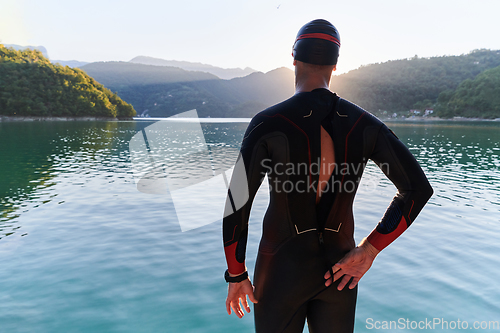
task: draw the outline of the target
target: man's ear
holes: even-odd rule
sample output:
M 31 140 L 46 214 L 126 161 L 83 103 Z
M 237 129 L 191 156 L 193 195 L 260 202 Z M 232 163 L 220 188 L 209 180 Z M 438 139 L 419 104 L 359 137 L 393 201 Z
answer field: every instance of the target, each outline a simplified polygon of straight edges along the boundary
M 298 61 L 294 59 L 293 62 L 293 66 L 296 66 L 297 62 Z
M 336 71 L 337 67 L 338 66 L 334 65 L 333 70 L 334 71 Z

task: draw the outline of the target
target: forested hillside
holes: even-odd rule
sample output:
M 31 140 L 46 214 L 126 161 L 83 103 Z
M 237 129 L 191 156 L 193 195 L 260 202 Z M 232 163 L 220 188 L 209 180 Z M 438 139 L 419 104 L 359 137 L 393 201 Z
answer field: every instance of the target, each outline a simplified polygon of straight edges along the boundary
M 436 110 L 438 115 L 444 117 L 451 117 L 455 116 L 485 118 L 500 118 L 500 66 L 482 72 L 474 79 L 468 79 L 462 82 L 455 91 L 447 91 L 440 94 L 438 100 L 438 104 Z
M 0 115 L 30 116 L 88 116 L 111 117 L 130 117 L 135 115 L 135 111 L 131 105 L 126 103 L 118 96 L 80 70 L 53 64 L 38 50 L 26 50 L 20 51 L 5 47 L 0 44 Z
M 14 44 L 4 44 L 3 46 L 7 48 L 11 48 L 18 51 L 22 51 L 28 49 L 33 50 L 37 50 L 41 52 L 45 58 L 49 59 L 48 53 L 46 48 L 45 47 L 40 45 L 38 46 L 30 46 L 32 45 L 25 46 Z
M 398 60 L 364 66 L 345 74 L 332 77 L 331 88 L 345 98 L 351 100 L 370 111 L 376 113 L 380 111 L 400 112 L 416 108 L 432 107 L 437 101 L 439 94 L 442 92 L 456 89 L 462 81 L 475 78 L 479 73 L 500 65 L 500 51 L 484 50 L 476 50 L 464 55 L 423 58 L 415 57 L 411 59 Z
M 464 55 L 405 59 L 364 66 L 344 74 L 332 77 L 331 89 L 343 97 L 382 117 L 396 113 L 401 116 L 408 116 L 411 109 L 436 109 L 434 115 L 445 117 L 471 115 L 491 118 L 495 113 L 493 103 L 483 101 L 486 95 L 492 96 L 489 91 L 481 91 L 487 87 L 481 75 L 481 84 L 474 85 L 475 79 L 481 73 L 500 65 L 500 51 L 476 50 Z M 107 87 L 115 91 L 125 100 L 133 105 L 139 114 L 161 117 L 165 117 L 196 108 L 201 117 L 251 117 L 265 108 L 288 98 L 294 94 L 294 72 L 286 68 L 282 68 L 266 73 L 256 72 L 244 77 L 224 80 L 205 72 L 189 71 L 174 67 L 137 64 L 126 62 L 89 63 L 81 68 Z M 474 86 L 474 103 L 463 98 L 473 98 L 470 91 L 464 93 L 468 84 Z M 453 95 L 459 85 L 462 97 Z M 493 82 L 491 72 L 488 76 L 488 82 Z

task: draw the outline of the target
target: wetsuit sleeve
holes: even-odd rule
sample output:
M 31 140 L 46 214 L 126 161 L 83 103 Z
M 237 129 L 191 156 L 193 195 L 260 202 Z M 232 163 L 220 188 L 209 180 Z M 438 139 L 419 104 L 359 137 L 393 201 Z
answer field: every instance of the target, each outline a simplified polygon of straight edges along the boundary
M 381 169 L 385 174 L 393 183 L 397 187 L 398 191 L 385 213 L 382 219 L 368 237 L 368 241 L 376 248 L 380 251 L 386 247 L 404 232 L 411 224 L 415 219 L 428 200 L 432 195 L 433 191 L 425 175 L 417 161 L 408 149 L 387 126 L 382 125 L 377 136 L 371 158 Z
M 265 170 L 264 166 L 268 157 L 266 141 L 259 137 L 261 132 L 255 130 L 263 124 L 254 118 L 250 124 L 245 134 L 243 139 L 239 157 L 234 169 L 229 188 L 223 220 L 223 237 L 225 254 L 229 272 L 232 274 L 239 274 L 245 272 L 245 256 L 248 233 L 248 222 L 252 203 L 265 175 Z M 247 186 L 248 192 L 244 204 L 239 207 L 237 198 L 242 196 L 246 189 L 242 189 L 242 185 Z

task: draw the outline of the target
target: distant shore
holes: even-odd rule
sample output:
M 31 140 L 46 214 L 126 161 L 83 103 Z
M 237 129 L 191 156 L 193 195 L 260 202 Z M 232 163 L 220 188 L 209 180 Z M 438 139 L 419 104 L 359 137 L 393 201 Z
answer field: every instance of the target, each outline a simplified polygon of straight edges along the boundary
M 0 122 L 23 121 L 27 122 L 36 121 L 112 121 L 129 120 L 133 120 L 133 118 L 127 118 L 105 117 L 100 117 L 84 116 L 80 117 L 72 116 L 57 117 L 51 116 L 6 116 L 0 115 Z
M 491 119 L 483 118 L 478 118 L 456 117 L 450 118 L 430 117 L 410 117 L 406 118 L 379 118 L 383 121 L 393 121 L 397 122 L 414 121 L 420 122 L 433 121 L 477 121 L 496 122 L 500 122 L 500 118 Z
M 69 116 L 64 117 L 42 116 L 4 116 L 0 115 L 0 122 L 18 122 L 22 121 L 26 122 L 39 121 L 149 121 L 155 121 L 165 119 L 169 119 L 170 117 L 158 118 L 154 118 L 144 117 L 146 118 L 136 117 L 119 118 L 111 117 L 97 117 L 85 116 L 81 117 Z M 410 117 L 408 118 L 379 118 L 383 121 L 398 122 L 415 121 L 419 122 L 436 121 L 477 121 L 496 122 L 500 122 L 500 118 L 491 119 L 479 118 L 475 118 L 455 117 L 451 118 L 429 117 Z M 195 118 L 201 122 L 249 122 L 252 118 L 232 118 L 229 117 L 225 118 Z M 188 120 L 196 120 L 191 118 Z

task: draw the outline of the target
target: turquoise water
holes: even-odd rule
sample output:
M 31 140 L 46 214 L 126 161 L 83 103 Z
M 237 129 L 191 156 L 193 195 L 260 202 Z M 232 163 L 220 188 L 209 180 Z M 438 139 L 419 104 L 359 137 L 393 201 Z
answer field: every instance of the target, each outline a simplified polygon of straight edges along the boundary
M 225 313 L 226 285 L 222 278 L 225 267 L 219 221 L 191 231 L 181 232 L 172 201 L 168 195 L 149 195 L 138 191 L 133 178 L 128 144 L 131 138 L 149 123 L 139 122 L 21 122 L 0 124 L 0 332 L 253 332 L 253 319 L 250 314 L 240 320 Z M 440 122 L 436 123 L 393 123 L 391 127 L 422 164 L 435 190 L 434 196 L 408 231 L 380 254 L 360 285 L 355 332 L 384 331 L 413 332 L 412 322 L 440 320 L 448 322 L 448 330 L 441 324 L 426 331 L 454 331 L 453 322 L 463 326 L 465 321 L 469 329 L 500 320 L 500 124 L 480 122 L 475 123 Z M 373 164 L 369 164 L 355 202 L 356 240 L 361 240 L 377 223 L 395 192 L 392 185 Z M 208 123 L 202 125 L 208 145 L 226 154 L 228 166 L 236 155 L 246 123 Z M 261 230 L 260 222 L 267 204 L 266 190 L 262 188 L 256 199 L 251 217 L 247 264 L 252 271 Z M 397 329 L 374 329 L 375 322 L 400 322 L 401 317 L 409 326 Z M 200 171 L 194 162 L 187 173 L 194 174 Z M 489 327 L 480 331 L 499 332 L 500 328 Z

